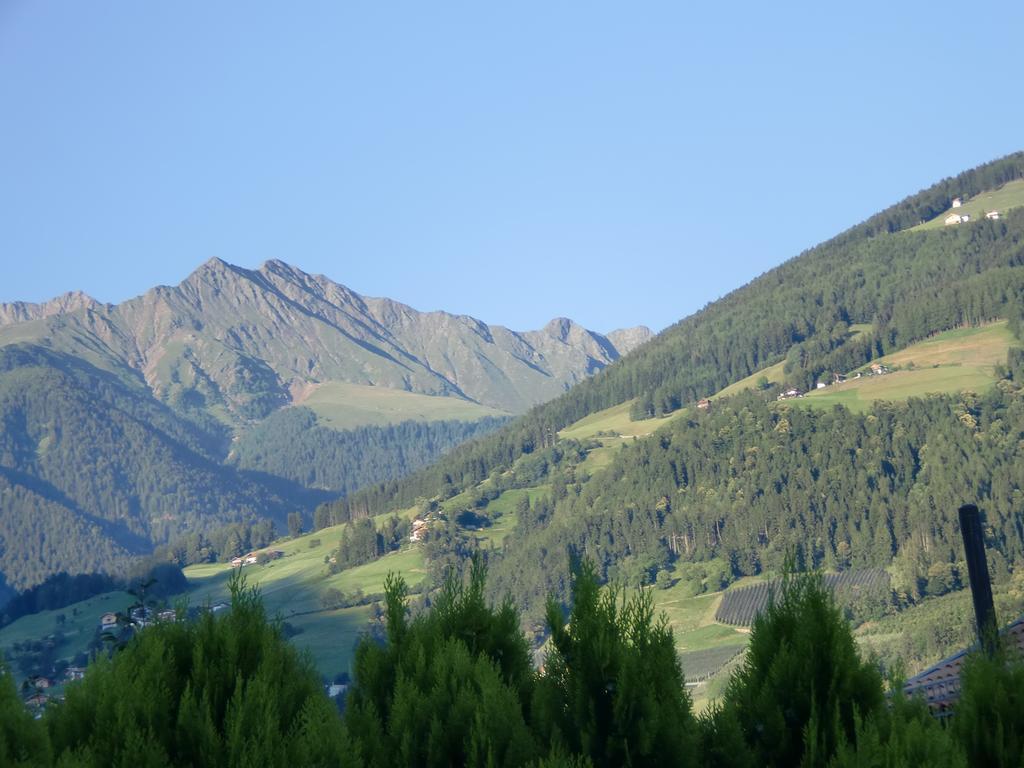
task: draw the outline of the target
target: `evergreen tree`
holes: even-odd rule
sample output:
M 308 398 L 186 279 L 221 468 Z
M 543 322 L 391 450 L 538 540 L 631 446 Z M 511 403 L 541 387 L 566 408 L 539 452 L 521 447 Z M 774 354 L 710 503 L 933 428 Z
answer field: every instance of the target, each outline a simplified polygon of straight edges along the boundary
M 950 730 L 937 721 L 921 699 L 907 699 L 902 693 L 902 681 L 894 680 L 890 682 L 891 698 L 888 707 L 880 708 L 865 719 L 857 718 L 855 742 L 841 742 L 835 757 L 829 764 L 830 768 L 917 768 L 924 766 L 931 768 L 966 768 L 968 764 L 963 749 Z
M 696 729 L 672 634 L 664 616 L 655 620 L 651 592 L 639 591 L 629 599 L 617 588 L 600 589 L 593 565 L 587 560 L 574 573 L 571 612 L 566 626 L 559 602 L 549 600 L 547 618 L 552 641 L 543 676 L 539 678 L 534 708 L 534 728 L 556 752 L 563 751 L 589 757 L 594 766 L 696 766 Z
M 961 695 L 955 709 L 954 730 L 966 751 L 970 765 L 997 768 L 1017 768 L 1024 765 L 1024 664 L 1017 650 L 1001 647 L 991 659 L 980 652 L 972 654 L 965 663 L 961 676 Z
M 724 705 L 726 721 L 734 717 L 759 766 L 825 766 L 844 742 L 856 745 L 858 719 L 869 718 L 884 707 L 881 676 L 872 665 L 861 660 L 849 627 L 818 574 L 806 574 L 787 578 L 765 612 L 754 621 L 746 660 L 728 683 Z
M 50 764 L 50 750 L 46 732 L 41 723 L 36 721 L 20 699 L 12 674 L 0 662 L 0 766 L 15 768 L 28 768 L 32 766 L 44 766 Z
M 533 678 L 528 645 L 519 628 L 519 615 L 509 602 L 494 610 L 484 602 L 485 567 L 477 560 L 466 586 L 449 577 L 430 610 L 409 621 L 404 580 L 392 574 L 386 579 L 386 642 L 382 646 L 366 638 L 356 650 L 354 683 L 347 701 L 346 721 L 349 731 L 358 738 L 360 752 L 367 766 L 521 766 L 538 756 L 537 745 L 527 725 L 526 703 L 530 700 Z

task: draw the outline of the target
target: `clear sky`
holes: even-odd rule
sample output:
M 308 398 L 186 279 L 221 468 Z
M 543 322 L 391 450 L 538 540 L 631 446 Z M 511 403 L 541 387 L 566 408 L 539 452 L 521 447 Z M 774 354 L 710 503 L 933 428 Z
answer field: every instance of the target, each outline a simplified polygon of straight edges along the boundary
M 158 284 L 176 284 L 210 256 L 253 268 L 271 257 L 326 275 L 366 295 L 389 296 L 425 310 L 446 309 L 525 331 L 561 314 L 601 331 L 642 323 L 659 330 L 789 257 L 941 178 L 1024 147 L 1024 99 L 1019 98 L 1024 2 L 699 3 L 211 2 L 0 0 L 0 301 L 44 299 L 77 288 L 103 301 L 121 301 Z

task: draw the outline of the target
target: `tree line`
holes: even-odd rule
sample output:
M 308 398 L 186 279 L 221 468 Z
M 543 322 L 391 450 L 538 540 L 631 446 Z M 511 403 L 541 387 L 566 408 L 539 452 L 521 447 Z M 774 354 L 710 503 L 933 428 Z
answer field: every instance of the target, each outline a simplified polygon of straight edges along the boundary
M 236 580 L 232 585 L 232 608 L 224 617 L 207 613 L 196 621 L 161 623 L 134 637 L 123 649 L 95 660 L 81 682 L 69 684 L 65 701 L 48 706 L 38 721 L 23 707 L 10 675 L 0 675 L 0 763 L 13 766 L 380 766 L 524 766 L 545 767 L 680 766 L 734 768 L 761 766 L 1018 766 L 1024 757 L 1024 665 L 1009 651 L 970 657 L 962 673 L 962 696 L 946 726 L 933 719 L 923 701 L 904 698 L 899 680 L 885 681 L 876 667 L 860 655 L 846 622 L 818 576 L 788 577 L 772 604 L 755 620 L 746 657 L 730 678 L 723 696 L 704 713 L 695 715 L 667 620 L 655 614 L 650 592 L 602 587 L 594 569 L 585 561 L 575 567 L 568 615 L 556 598 L 547 603 L 549 647 L 537 669 L 513 603 L 488 604 L 484 569 L 478 560 L 465 580 L 449 579 L 428 608 L 411 617 L 404 581 L 393 574 L 387 579 L 382 639 L 364 638 L 357 647 L 353 680 L 341 715 L 326 696 L 309 659 L 287 643 L 280 624 L 268 621 L 257 592 Z

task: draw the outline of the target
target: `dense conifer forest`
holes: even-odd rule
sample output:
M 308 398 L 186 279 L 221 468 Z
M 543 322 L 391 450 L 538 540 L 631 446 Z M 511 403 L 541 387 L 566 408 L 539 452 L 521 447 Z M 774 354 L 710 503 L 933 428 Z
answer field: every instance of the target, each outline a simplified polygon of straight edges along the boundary
M 602 589 L 592 565 L 585 561 L 575 567 L 569 613 L 553 598 L 546 608 L 551 641 L 541 670 L 535 670 L 515 606 L 507 601 L 495 607 L 486 602 L 485 570 L 478 559 L 464 581 L 449 579 L 428 608 L 410 617 L 406 586 L 399 575 L 388 579 L 380 640 L 365 638 L 358 647 L 354 675 L 340 714 L 323 691 L 308 659 L 287 643 L 280 624 L 268 621 L 257 592 L 235 581 L 230 612 L 158 623 L 111 650 L 37 720 L 24 708 L 10 675 L 0 675 L 0 763 L 13 766 L 108 766 L 112 765 L 275 766 L 695 766 L 1017 766 L 1024 757 L 1024 665 L 1008 651 L 970 657 L 962 675 L 963 691 L 953 717 L 942 725 L 921 700 L 904 699 L 899 680 L 885 682 L 875 666 L 860 655 L 839 609 L 818 576 L 787 577 L 769 608 L 754 621 L 748 656 L 730 677 L 723 699 L 703 714 L 694 714 L 670 628 L 654 613 L 649 590 L 631 593 Z
M 241 469 L 257 471 L 294 481 L 301 486 L 346 494 L 385 478 L 396 478 L 422 468 L 457 445 L 495 430 L 506 422 L 508 418 L 488 417 L 474 421 L 451 420 L 428 422 L 407 420 L 394 425 L 362 427 L 350 430 L 339 430 L 319 425 L 313 411 L 304 407 L 293 407 L 278 411 L 244 434 L 233 447 L 232 461 Z
M 494 583 L 520 597 L 528 614 L 538 610 L 542 594 L 564 592 L 570 552 L 587 553 L 605 576 L 638 570 L 640 583 L 651 583 L 661 568 L 716 560 L 727 564 L 727 579 L 781 569 L 787 557 L 795 556 L 797 568 L 839 570 L 892 567 L 894 592 L 907 600 L 944 593 L 966 583 L 956 518 L 958 499 L 976 499 L 986 510 L 996 582 L 1008 580 L 1011 564 L 1024 560 L 1019 488 L 1024 487 L 1020 437 L 1024 432 L 1024 394 L 1017 383 L 1006 380 L 985 394 L 912 399 L 903 405 L 879 404 L 866 415 L 838 408 L 824 412 L 800 406 L 777 407 L 756 394 L 745 394 L 706 413 L 676 420 L 652 438 L 621 449 L 611 465 L 584 484 L 578 483 L 577 468 L 568 460 L 552 467 L 553 499 L 523 518 L 494 561 Z
M 125 575 L 135 559 L 163 546 L 191 549 L 191 557 L 174 557 L 181 564 L 207 561 L 210 552 L 241 554 L 217 533 L 229 526 L 275 525 L 285 531 L 288 513 L 301 510 L 308 523 L 317 504 L 380 478 L 397 478 L 425 465 L 460 442 L 496 429 L 505 419 L 491 417 L 476 421 L 408 422 L 343 431 L 317 425 L 313 413 L 305 408 L 284 409 L 246 432 L 233 444 L 225 427 L 197 410 L 175 410 L 154 400 L 141 382 L 116 376 L 73 356 L 29 345 L 0 347 L 0 492 L 4 513 L 0 517 L 0 569 L 10 590 L 23 592 L 57 573 Z M 270 540 L 260 535 L 252 546 L 264 546 Z M 235 452 L 228 464 L 223 461 L 230 448 Z

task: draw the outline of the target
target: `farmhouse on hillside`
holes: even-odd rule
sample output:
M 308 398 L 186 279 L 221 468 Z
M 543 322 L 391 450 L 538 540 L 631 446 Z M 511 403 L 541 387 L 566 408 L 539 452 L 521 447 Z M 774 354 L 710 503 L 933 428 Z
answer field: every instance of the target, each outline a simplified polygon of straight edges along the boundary
M 412 521 L 412 531 L 409 537 L 411 542 L 417 542 L 422 540 L 428 529 L 427 521 L 423 519 L 417 518 Z
M 985 213 L 986 219 L 991 220 L 1000 220 L 1000 211 L 990 211 Z
M 73 666 L 69 666 L 65 671 L 65 680 L 69 682 L 83 679 L 85 674 L 85 670 L 83 667 Z
M 711 400 L 708 398 L 704 398 L 699 400 L 697 404 L 697 408 L 702 410 L 706 410 L 710 409 L 711 405 Z
M 966 223 L 970 221 L 970 214 L 957 214 L 953 213 L 946 217 L 944 221 L 945 227 L 962 223 Z
M 102 629 L 108 629 L 117 625 L 117 617 L 116 613 L 110 612 L 102 614 L 100 621 L 100 625 Z
M 958 208 L 962 206 L 962 198 L 958 197 L 952 200 L 951 208 Z

